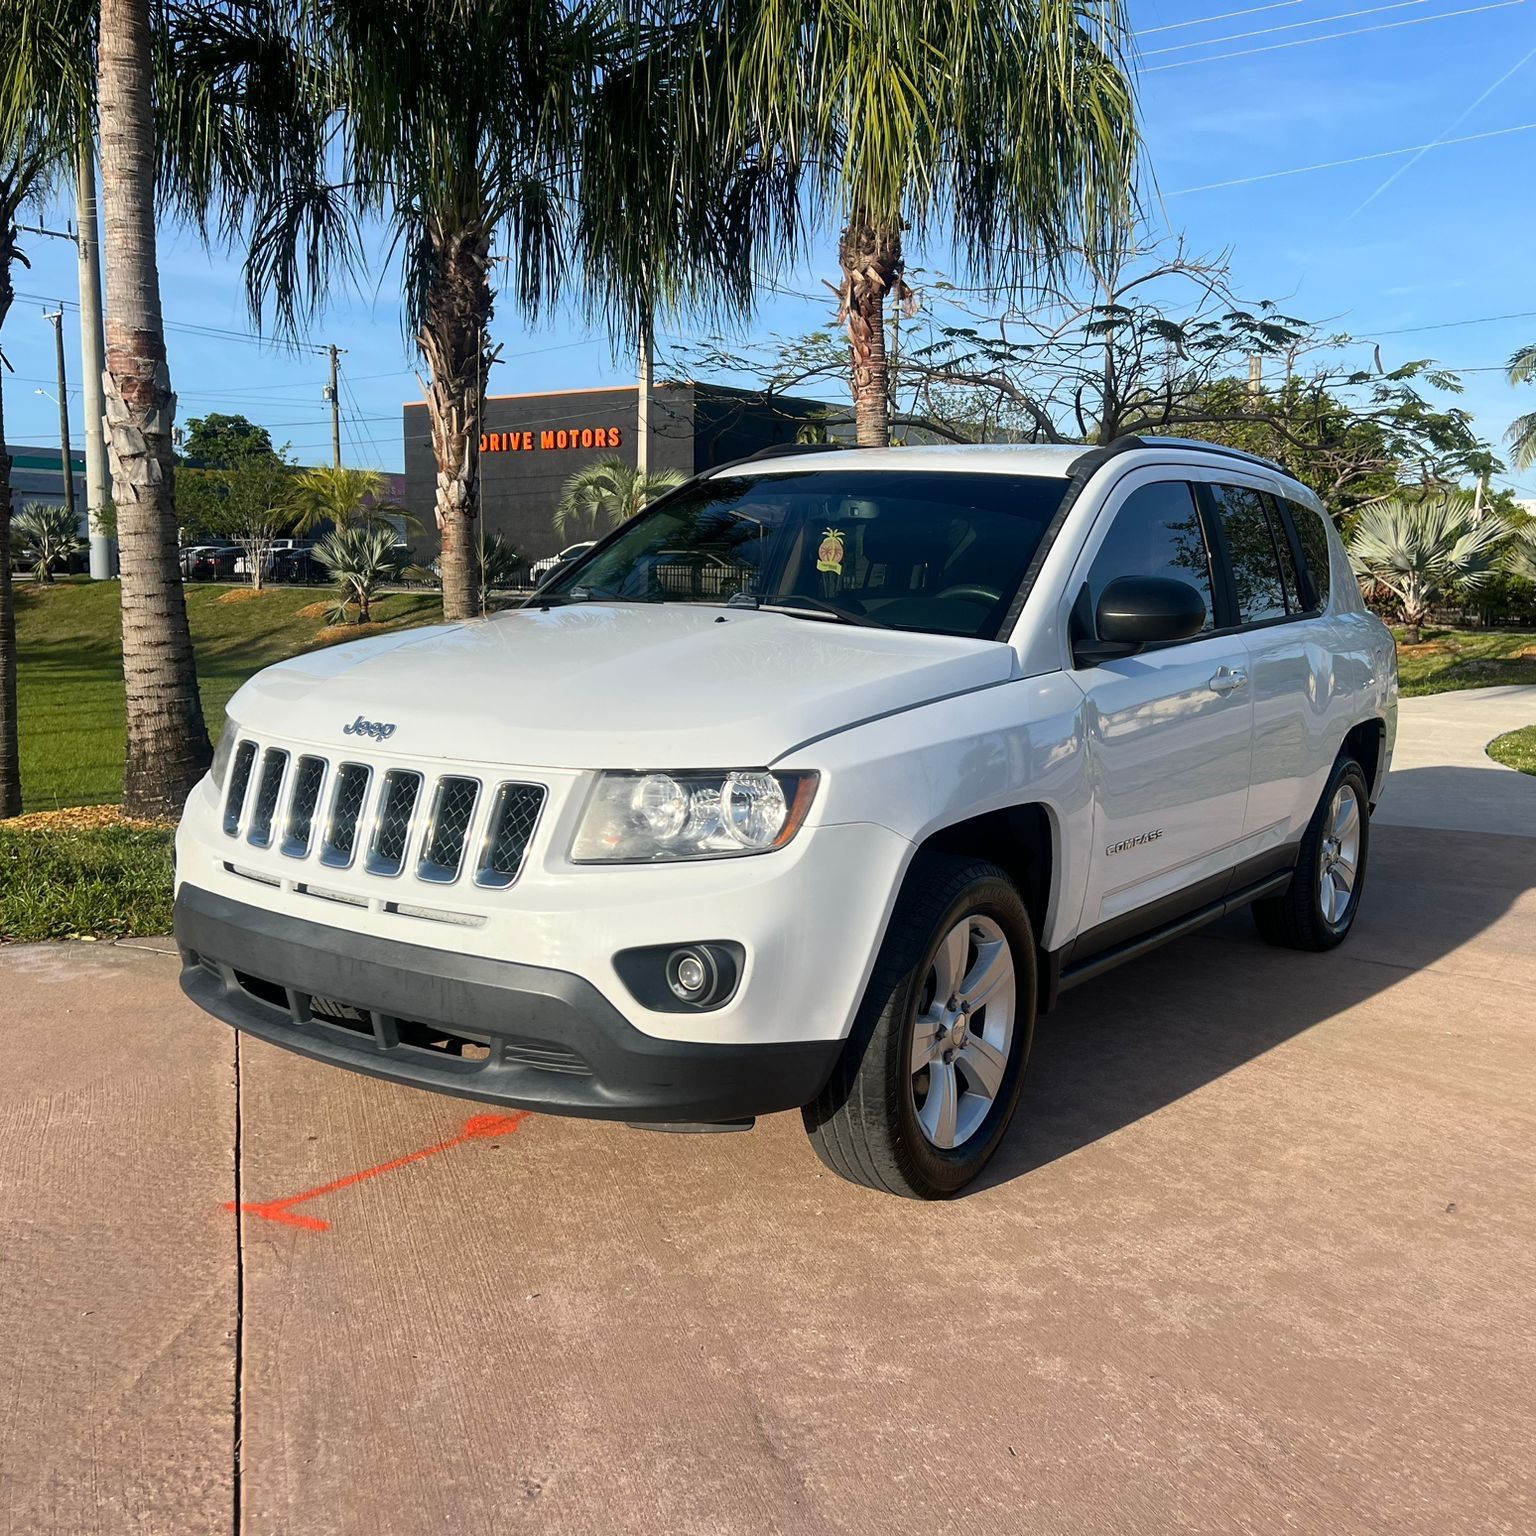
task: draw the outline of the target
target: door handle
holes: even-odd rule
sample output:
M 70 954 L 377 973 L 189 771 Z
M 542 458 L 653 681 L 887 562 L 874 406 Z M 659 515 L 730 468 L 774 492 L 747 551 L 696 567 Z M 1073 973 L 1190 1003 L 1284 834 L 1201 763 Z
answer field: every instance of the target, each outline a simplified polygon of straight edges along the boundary
M 1247 681 L 1247 672 L 1242 669 L 1235 669 L 1222 665 L 1207 683 L 1212 692 L 1220 694 L 1228 694 L 1245 685 Z

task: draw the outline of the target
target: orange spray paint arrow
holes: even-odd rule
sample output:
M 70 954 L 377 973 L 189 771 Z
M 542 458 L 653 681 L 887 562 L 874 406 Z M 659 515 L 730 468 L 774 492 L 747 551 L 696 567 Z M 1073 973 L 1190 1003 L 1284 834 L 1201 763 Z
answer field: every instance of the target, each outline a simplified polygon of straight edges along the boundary
M 487 1139 L 515 1132 L 528 1113 L 520 1111 L 509 1115 L 480 1114 L 471 1117 L 458 1134 L 446 1140 L 289 1197 L 267 1202 L 226 1202 L 225 1209 L 232 1212 L 237 1210 L 275 1222 L 314 1231 L 328 1231 L 330 1224 L 322 1219 L 292 1212 L 292 1207 L 477 1139 Z

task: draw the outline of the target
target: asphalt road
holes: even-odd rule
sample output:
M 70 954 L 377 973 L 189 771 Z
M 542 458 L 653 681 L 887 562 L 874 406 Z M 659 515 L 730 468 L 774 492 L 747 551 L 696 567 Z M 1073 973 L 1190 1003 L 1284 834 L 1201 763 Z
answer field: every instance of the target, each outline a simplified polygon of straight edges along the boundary
M 983 1187 L 947 1206 L 906 1203 L 843 1185 L 815 1162 L 795 1116 L 776 1116 L 745 1136 L 671 1137 L 544 1117 L 472 1122 L 478 1107 L 354 1076 L 237 1038 L 180 999 L 173 960 L 154 946 L 56 946 L 0 950 L 0 1533 L 333 1533 L 520 1532 L 1529 1532 L 1536 1519 L 1536 838 L 1385 824 L 1377 826 L 1366 906 L 1349 944 L 1324 958 L 1267 949 L 1239 916 L 1076 991 L 1041 1025 L 1022 1115 Z

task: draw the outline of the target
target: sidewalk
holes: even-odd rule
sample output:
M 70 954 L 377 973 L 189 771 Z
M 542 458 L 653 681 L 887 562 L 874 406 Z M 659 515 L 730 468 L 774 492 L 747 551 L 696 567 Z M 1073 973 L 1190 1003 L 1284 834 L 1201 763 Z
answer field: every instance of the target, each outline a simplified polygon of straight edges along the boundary
M 1397 744 L 1388 784 L 1374 818 L 1377 824 L 1536 837 L 1536 778 L 1492 761 L 1485 746 L 1501 734 L 1536 723 L 1536 686 L 1498 686 L 1401 700 Z

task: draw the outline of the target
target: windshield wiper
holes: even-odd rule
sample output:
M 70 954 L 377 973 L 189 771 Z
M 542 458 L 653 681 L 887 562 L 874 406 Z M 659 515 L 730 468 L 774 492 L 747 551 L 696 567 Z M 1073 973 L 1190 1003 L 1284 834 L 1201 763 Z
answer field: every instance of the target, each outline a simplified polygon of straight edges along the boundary
M 763 611 L 772 611 L 793 614 L 814 612 L 840 622 L 863 627 L 890 628 L 891 626 L 867 615 L 851 613 L 824 599 L 802 594 L 790 594 L 773 600 L 753 599 L 752 605 Z M 732 598 L 733 603 L 739 602 L 739 598 Z

